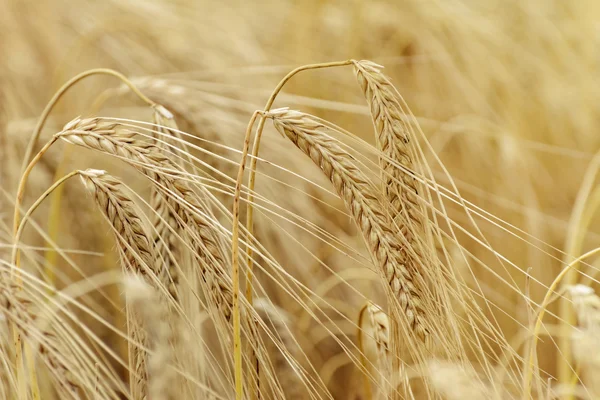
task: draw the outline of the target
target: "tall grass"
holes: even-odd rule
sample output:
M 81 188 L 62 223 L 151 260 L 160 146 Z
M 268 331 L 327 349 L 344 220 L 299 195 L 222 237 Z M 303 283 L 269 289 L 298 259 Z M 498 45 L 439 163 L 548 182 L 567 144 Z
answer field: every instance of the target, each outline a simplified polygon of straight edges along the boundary
M 176 1 L 100 3 L 82 0 L 72 3 L 5 0 L 0 3 L 0 42 L 5 56 L 0 75 L 0 397 L 24 399 L 186 399 L 481 398 L 514 399 L 595 399 L 598 395 L 597 268 L 598 149 L 597 22 L 600 11 L 595 2 L 439 1 L 335 1 L 218 3 Z

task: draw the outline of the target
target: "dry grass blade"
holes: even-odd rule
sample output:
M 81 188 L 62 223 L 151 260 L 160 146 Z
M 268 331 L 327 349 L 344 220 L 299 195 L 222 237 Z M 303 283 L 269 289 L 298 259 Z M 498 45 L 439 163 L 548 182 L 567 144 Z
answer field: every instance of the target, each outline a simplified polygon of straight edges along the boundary
M 425 340 L 429 333 L 427 315 L 422 306 L 422 301 L 415 281 L 418 277 L 418 273 L 405 257 L 396 234 L 390 228 L 391 224 L 388 216 L 382 212 L 382 204 L 367 179 L 355 164 L 353 158 L 332 139 L 322 132 L 323 126 L 306 114 L 287 110 L 277 110 L 268 114 L 277 130 L 287 137 L 319 167 L 332 183 L 337 193 L 341 197 L 361 231 L 374 262 L 385 281 L 391 295 L 392 304 L 398 304 L 406 323 L 417 337 Z

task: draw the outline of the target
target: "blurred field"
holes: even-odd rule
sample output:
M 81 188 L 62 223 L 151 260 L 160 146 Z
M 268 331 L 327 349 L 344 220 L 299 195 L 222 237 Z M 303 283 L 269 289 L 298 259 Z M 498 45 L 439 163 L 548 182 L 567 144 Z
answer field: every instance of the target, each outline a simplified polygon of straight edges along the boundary
M 254 260 L 254 302 L 241 301 L 244 398 L 353 399 L 388 398 L 570 398 L 595 399 L 600 393 L 594 374 L 600 371 L 596 296 L 586 288 L 597 289 L 598 203 L 600 88 L 595 82 L 599 66 L 600 4 L 593 1 L 508 0 L 294 1 L 60 1 L 0 0 L 0 231 L 1 299 L 5 322 L 0 349 L 0 398 L 143 398 L 156 399 L 235 398 L 235 326 L 229 315 L 233 250 L 239 245 L 241 270 L 240 294 L 245 297 L 248 248 Z M 296 67 L 351 59 L 379 63 L 402 99 L 402 125 L 411 136 L 413 163 L 403 170 L 421 187 L 415 207 L 423 211 L 421 226 L 386 221 L 405 247 L 418 243 L 414 251 L 425 307 L 434 316 L 430 347 L 421 344 L 397 315 L 374 251 L 363 239 L 364 229 L 332 185 L 323 162 L 318 166 L 267 121 L 257 165 L 253 234 L 247 232 L 249 160 L 241 187 L 240 242 L 232 238 L 236 219 L 231 213 L 247 124 L 255 110 L 262 110 L 279 80 Z M 70 86 L 50 113 L 33 154 L 74 118 L 100 117 L 100 125 L 156 144 L 168 162 L 141 167 L 121 152 L 93 151 L 58 140 L 34 167 L 26 185 L 21 215 L 56 181 L 73 170 L 100 169 L 117 178 L 140 214 L 139 230 L 148 233 L 146 247 L 168 245 L 170 255 L 159 259 L 126 242 L 130 229 L 119 225 L 124 214 L 102 206 L 98 187 L 72 178 L 48 196 L 32 214 L 19 243 L 21 273 L 15 274 L 13 213 L 28 142 L 46 105 L 63 85 L 79 73 L 96 68 L 118 71 L 151 102 L 175 115 L 161 131 L 160 114 L 122 80 L 100 71 Z M 336 125 L 327 131 L 377 191 L 383 214 L 394 214 L 385 201 L 385 162 L 365 98 L 351 65 L 302 71 L 287 82 L 272 107 L 296 109 Z M 161 228 L 160 197 L 182 214 L 190 205 L 195 216 Z M 136 264 L 165 264 L 177 259 L 166 277 L 144 271 L 142 282 L 132 281 Z M 194 237 L 213 236 L 206 259 L 195 247 Z M 162 168 L 179 171 L 174 186 L 185 195 L 174 195 Z M 361 324 L 361 309 L 376 314 L 367 322 L 383 328 L 383 333 Z M 537 343 L 533 337 L 535 321 L 545 309 Z M 131 359 L 140 352 L 148 371 Z M 554 281 L 568 264 L 570 270 Z

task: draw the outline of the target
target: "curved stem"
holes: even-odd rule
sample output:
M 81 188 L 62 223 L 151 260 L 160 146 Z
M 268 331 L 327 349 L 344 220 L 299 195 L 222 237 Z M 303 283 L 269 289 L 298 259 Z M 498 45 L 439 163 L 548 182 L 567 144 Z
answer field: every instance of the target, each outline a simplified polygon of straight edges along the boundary
M 255 187 L 257 159 L 259 151 L 262 134 L 266 120 L 264 113 L 259 122 L 255 139 L 253 144 L 248 186 L 246 225 L 249 239 L 253 237 L 253 209 L 252 204 L 254 200 L 253 192 Z M 342 66 L 352 64 L 351 59 L 346 61 L 327 63 L 312 64 L 299 67 L 288 73 L 278 84 L 273 91 L 264 108 L 264 112 L 268 112 L 271 108 L 277 96 L 284 86 L 293 76 L 302 71 L 314 69 Z M 239 199 L 241 187 L 241 181 L 247 155 L 251 130 L 258 114 L 255 112 L 250 120 L 244 143 L 244 148 L 238 176 L 238 181 L 236 185 L 236 193 L 234 199 L 234 208 L 237 200 L 237 216 L 234 212 L 234 220 L 237 232 L 239 220 Z M 246 290 L 245 294 L 248 302 L 252 307 L 253 301 L 253 251 L 248 245 L 246 251 L 247 271 Z M 236 384 L 236 396 L 241 394 L 241 388 L 239 392 Z M 234 246 L 237 246 L 237 237 L 234 242 Z M 237 295 L 237 290 L 234 294 L 234 300 Z M 234 323 L 236 314 L 234 312 Z M 235 332 L 235 322 L 234 324 L 234 334 Z M 256 364 L 258 369 L 258 361 Z
M 549 287 L 541 305 L 534 327 L 532 341 L 527 357 L 525 359 L 525 370 L 522 400 L 526 400 L 531 398 L 531 383 L 533 371 L 533 360 L 535 356 L 537 343 L 539 334 L 546 309 L 553 299 L 553 295 L 556 289 L 561 282 L 568 274 L 571 269 L 583 260 L 600 252 L 600 246 L 580 256 L 571 262 L 562 270 Z
M 86 77 L 94 75 L 106 75 L 113 76 L 119 79 L 131 89 L 139 98 L 153 108 L 157 104 L 151 100 L 138 90 L 129 79 L 119 72 L 110 69 L 102 68 L 98 69 L 92 69 L 81 73 L 74 77 L 62 86 L 54 95 L 43 111 L 37 123 L 31 138 L 26 149 L 21 170 L 21 178 L 18 189 L 15 207 L 15 215 L 13 228 L 15 233 L 19 223 L 19 212 L 24 194 L 27 181 L 32 168 L 47 149 L 57 139 L 54 138 L 42 149 L 34 159 L 30 161 L 32 155 L 40 135 L 49 115 L 57 103 L 70 87 Z
M 23 217 L 21 221 L 15 234 L 13 251 L 12 256 L 12 261 L 13 265 L 16 265 L 16 261 L 20 253 L 18 244 L 19 244 L 24 228 L 29 218 L 32 214 L 47 197 L 57 188 L 63 183 L 70 178 L 81 173 L 77 170 L 69 173 L 58 180 L 43 193 L 34 203 L 28 210 Z
M 253 234 L 253 209 L 252 204 L 254 200 L 253 192 L 255 187 L 257 158 L 258 156 L 262 134 L 266 120 L 264 113 L 259 120 L 255 139 L 253 145 L 248 185 L 247 208 L 247 217 L 246 226 L 250 238 Z M 263 113 L 269 112 L 277 96 L 287 82 L 295 75 L 300 72 L 308 70 L 344 66 L 352 64 L 352 60 L 345 60 L 336 62 L 312 64 L 299 67 L 288 73 L 278 84 L 273 91 L 266 104 Z M 252 254 L 252 250 L 248 247 L 247 254 L 248 276 L 252 276 L 253 267 Z M 252 280 L 248 280 L 246 284 L 246 296 L 250 304 L 252 304 Z
M 42 130 L 50 114 L 61 97 L 65 94 L 68 89 L 81 80 L 89 76 L 102 74 L 116 77 L 124 83 L 141 99 L 149 105 L 154 107 L 155 103 L 144 95 L 123 75 L 113 70 L 104 68 L 99 68 L 86 71 L 81 73 L 74 77 L 62 86 L 54 95 L 43 111 L 35 127 L 31 138 L 26 149 L 21 170 L 21 178 L 18 186 L 14 212 L 13 225 L 13 234 L 16 239 L 20 224 L 20 212 L 21 206 L 25 193 L 26 184 L 29 176 L 34 166 L 57 139 L 56 135 L 43 147 L 33 159 L 31 159 L 34 150 Z M 11 324 L 15 349 L 15 356 L 17 371 L 17 385 L 19 398 L 26 398 L 25 380 L 22 371 L 22 339 L 15 326 Z M 20 253 L 18 250 L 18 240 L 14 240 L 13 259 L 17 280 L 17 284 L 20 285 L 20 275 L 18 272 L 20 264 Z M 30 371 L 33 375 L 35 366 L 30 364 Z M 36 386 L 33 386 L 34 390 L 34 396 L 36 396 Z
M 54 193 L 50 201 L 50 208 L 48 220 L 48 235 L 52 242 L 57 243 L 60 225 L 60 211 L 62 202 L 64 186 L 59 186 Z M 55 266 L 56 268 L 59 253 L 50 245 L 48 249 L 45 253 L 45 263 L 44 270 L 47 284 L 54 289 L 55 285 Z M 56 169 L 53 180 L 54 181 L 58 180 L 65 172 L 71 154 L 75 146 L 66 146 L 62 154 L 62 158 Z
M 27 345 L 23 346 L 22 338 L 15 324 L 11 323 L 13 342 L 15 349 L 15 359 L 17 372 L 18 398 L 23 399 L 27 398 L 23 367 L 23 349 L 24 347 L 26 361 L 28 365 L 33 398 L 39 400 L 39 388 L 37 380 L 37 375 L 35 367 L 35 361 L 30 349 Z M 18 267 L 20 253 L 18 245 L 26 222 L 31 215 L 37 208 L 52 192 L 56 188 L 69 178 L 79 173 L 79 171 L 74 171 L 54 183 L 30 208 L 24 216 L 22 221 L 15 230 L 14 237 L 14 244 L 12 256 L 12 263 L 17 267 L 13 270 L 16 274 L 17 289 L 21 284 L 21 278 Z M 46 148 L 53 143 L 50 141 Z M 42 157 L 39 153 L 37 158 Z M 20 214 L 16 214 L 17 219 Z M 14 223 L 18 223 L 16 219 Z
M 129 87 L 139 98 L 150 106 L 154 106 L 155 103 L 138 90 L 129 79 L 119 72 L 105 68 L 100 68 L 96 69 L 92 69 L 81 73 L 74 77 L 62 86 L 55 94 L 42 112 L 26 150 L 22 168 L 22 172 L 24 171 L 34 150 L 36 144 L 41 132 L 50 113 L 60 99 L 69 88 L 81 80 L 89 76 L 96 75 L 106 75 L 113 76 L 119 79 Z
M 249 149 L 249 144 L 252 128 L 260 111 L 255 111 L 252 116 L 248 125 L 246 132 L 243 146 L 242 155 L 238 171 L 232 209 L 233 220 L 232 223 L 232 270 L 233 292 L 233 328 L 234 350 L 234 370 L 236 394 L 236 400 L 241 400 L 243 396 L 241 333 L 239 295 L 240 280 L 239 265 L 239 215 L 241 190 L 246 161 Z
M 32 170 L 35 165 L 58 138 L 57 136 L 54 136 L 38 153 L 31 161 L 22 174 L 17 191 L 13 220 L 13 236 L 16 237 L 20 222 L 20 209 L 25 192 L 26 182 Z M 20 256 L 18 251 L 13 261 L 14 265 L 18 270 L 20 263 Z M 15 239 L 14 245 L 17 246 L 17 242 Z

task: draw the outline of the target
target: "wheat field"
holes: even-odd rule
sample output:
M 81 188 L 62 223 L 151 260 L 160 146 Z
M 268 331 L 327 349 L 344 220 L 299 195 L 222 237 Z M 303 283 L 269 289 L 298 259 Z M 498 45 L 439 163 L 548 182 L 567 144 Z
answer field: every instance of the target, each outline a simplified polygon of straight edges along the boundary
M 136 399 L 161 400 L 190 399 L 544 399 L 600 399 L 600 355 L 599 240 L 600 100 L 599 72 L 600 4 L 590 0 L 437 0 L 175 1 L 0 0 L 0 363 L 0 399 Z

